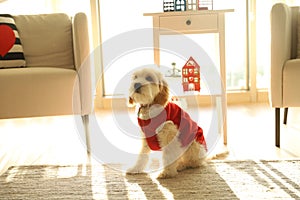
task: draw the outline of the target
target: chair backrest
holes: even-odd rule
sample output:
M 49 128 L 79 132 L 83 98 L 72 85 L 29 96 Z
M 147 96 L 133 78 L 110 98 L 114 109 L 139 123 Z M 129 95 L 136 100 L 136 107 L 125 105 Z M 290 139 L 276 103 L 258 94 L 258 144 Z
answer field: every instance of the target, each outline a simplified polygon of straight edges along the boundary
M 297 7 L 290 7 L 291 19 L 292 32 L 291 39 L 291 59 L 300 58 L 300 41 L 298 40 L 300 32 L 300 24 L 299 16 L 300 18 L 299 11 L 300 6 L 295 6 Z
M 74 69 L 74 54 L 73 50 L 72 27 L 72 22 L 69 16 L 65 14 L 61 13 L 57 13 L 53 14 L 25 15 L 14 15 L 15 22 L 19 32 L 20 38 L 23 48 L 26 61 L 26 65 L 29 67 L 54 67 L 67 68 Z

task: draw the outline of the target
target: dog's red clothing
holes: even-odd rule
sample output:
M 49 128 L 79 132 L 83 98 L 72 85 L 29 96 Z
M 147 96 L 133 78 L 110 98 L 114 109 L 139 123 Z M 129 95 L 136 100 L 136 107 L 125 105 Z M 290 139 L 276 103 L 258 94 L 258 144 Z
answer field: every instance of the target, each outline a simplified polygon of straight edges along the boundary
M 148 144 L 151 150 L 160 150 L 161 148 L 158 141 L 157 136 L 157 129 L 164 123 L 168 121 L 172 121 L 177 127 L 179 131 L 179 139 L 183 147 L 185 147 L 191 143 L 194 139 L 201 144 L 206 148 L 206 142 L 204 137 L 202 128 L 197 125 L 197 123 L 192 120 L 187 112 L 186 112 L 177 105 L 173 103 L 168 103 L 163 111 L 156 116 L 150 119 L 144 120 L 138 117 L 138 122 L 141 128 L 145 135 Z

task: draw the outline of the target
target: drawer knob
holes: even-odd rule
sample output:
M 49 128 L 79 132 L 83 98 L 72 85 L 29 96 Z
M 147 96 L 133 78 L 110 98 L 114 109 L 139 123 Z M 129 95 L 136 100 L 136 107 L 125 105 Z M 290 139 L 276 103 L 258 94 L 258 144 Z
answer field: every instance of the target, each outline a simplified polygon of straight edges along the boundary
M 187 20 L 186 23 L 186 25 L 191 25 L 191 20 Z

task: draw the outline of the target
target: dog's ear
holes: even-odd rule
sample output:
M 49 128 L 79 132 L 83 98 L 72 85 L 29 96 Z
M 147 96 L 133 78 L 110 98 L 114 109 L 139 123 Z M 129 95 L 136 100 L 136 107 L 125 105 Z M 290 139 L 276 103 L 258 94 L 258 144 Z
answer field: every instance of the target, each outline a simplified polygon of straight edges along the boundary
M 131 97 L 129 97 L 127 102 L 127 106 L 130 107 L 134 107 L 135 106 L 135 102 L 133 98 Z
M 165 106 L 169 99 L 169 88 L 167 83 L 163 78 L 162 81 L 160 81 L 159 85 L 160 91 L 156 97 L 155 97 L 153 102 L 154 104 L 158 104 L 164 106 Z

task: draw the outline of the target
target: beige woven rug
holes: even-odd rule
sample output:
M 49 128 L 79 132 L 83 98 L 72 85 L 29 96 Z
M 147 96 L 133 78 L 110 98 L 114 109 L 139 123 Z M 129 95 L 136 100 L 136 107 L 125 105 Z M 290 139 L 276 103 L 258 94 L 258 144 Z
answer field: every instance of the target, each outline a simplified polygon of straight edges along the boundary
M 64 200 L 89 199 L 165 199 L 231 199 L 300 199 L 300 160 L 291 160 L 289 161 L 223 161 L 211 162 L 205 167 L 183 171 L 176 178 L 160 180 L 156 179 L 154 174 L 129 175 L 125 175 L 121 165 L 101 165 L 85 166 L 81 165 L 77 166 L 28 166 L 12 167 L 4 174 L 0 178 L 0 199 L 23 199 L 28 199 L 32 200 L 39 199 L 60 199 Z

